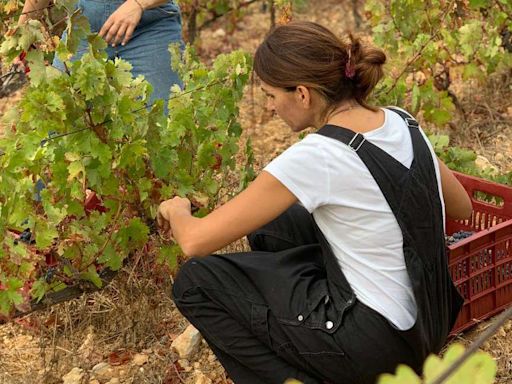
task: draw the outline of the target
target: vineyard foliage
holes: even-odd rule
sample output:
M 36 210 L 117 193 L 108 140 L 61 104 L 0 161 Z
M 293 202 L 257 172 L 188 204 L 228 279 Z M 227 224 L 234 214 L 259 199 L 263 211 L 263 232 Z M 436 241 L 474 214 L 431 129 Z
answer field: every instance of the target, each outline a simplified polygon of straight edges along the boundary
M 454 343 L 447 349 L 442 358 L 435 355 L 431 355 L 426 359 L 423 369 L 423 376 L 420 378 L 410 367 L 403 365 L 398 366 L 395 374 L 382 374 L 376 384 L 431 384 L 446 371 L 464 354 L 465 350 L 461 344 Z M 497 367 L 496 361 L 488 354 L 480 351 L 473 354 L 451 375 L 442 384 L 491 384 L 495 382 Z M 303 384 L 299 381 L 290 379 L 283 384 Z
M 454 343 L 447 349 L 442 358 L 435 355 L 430 355 L 426 360 L 423 368 L 423 377 L 421 378 L 409 367 L 402 365 L 398 367 L 394 375 L 389 374 L 385 374 L 380 377 L 378 384 L 427 384 L 434 383 L 437 377 L 444 373 L 459 358 L 464 354 L 464 347 L 460 344 Z M 447 384 L 490 384 L 494 383 L 497 369 L 496 361 L 488 354 L 480 351 L 473 354 L 451 375 L 442 383 Z
M 375 93 L 375 103 L 383 105 L 400 105 L 439 129 L 459 118 L 466 120 L 466 113 L 452 88 L 453 80 L 469 84 L 472 89 L 477 87 L 488 75 L 512 68 L 512 2 L 505 0 L 482 0 L 458 1 L 432 0 L 428 1 L 412 0 L 406 1 L 372 0 L 365 3 L 366 16 L 372 28 L 371 35 L 374 42 L 385 50 L 389 59 L 389 75 L 379 85 Z M 477 156 L 474 151 L 449 145 L 449 136 L 433 134 L 429 137 L 438 155 L 451 169 L 503 183 L 512 184 L 512 173 L 498 174 L 493 169 L 480 169 L 475 162 Z
M 24 52 L 30 69 L 30 84 L 19 104 L 4 117 L 10 129 L 0 141 L 0 313 L 5 316 L 16 310 L 26 311 L 32 298 L 40 300 L 50 291 L 58 291 L 70 285 L 89 283 L 99 288 L 102 284 L 101 273 L 107 269 L 118 270 L 130 254 L 146 251 L 158 203 L 177 194 L 189 197 L 199 209 L 196 214 L 201 215 L 214 206 L 227 190 L 236 193 L 252 176 L 252 167 L 234 163 L 239 151 L 241 128 L 237 121 L 239 101 L 250 73 L 250 57 L 238 51 L 218 56 L 210 68 L 203 65 L 187 49 L 173 64 L 183 79 L 184 89 L 173 87 L 169 104 L 172 116 L 164 116 L 162 101 L 147 106 L 151 86 L 142 78 L 132 78 L 130 64 L 119 59 L 107 62 L 104 41 L 90 31 L 87 19 L 76 11 L 73 0 L 56 1 L 55 6 L 66 12 L 68 39 L 62 42 L 50 33 L 44 19 L 31 21 L 20 27 L 12 26 L 0 47 L 0 55 L 10 61 Z M 161 261 L 173 266 L 180 251 L 176 245 L 164 244 L 158 247 Z M 46 64 L 45 53 L 53 51 L 66 63 L 66 72 L 60 72 Z M 71 60 L 79 41 L 84 38 L 89 42 L 88 50 L 80 60 Z M 95 194 L 101 201 L 95 206 L 88 206 L 86 202 Z M 18 239 L 16 234 L 28 229 L 30 234 Z M 178 47 L 174 47 L 174 57 L 179 57 Z M 233 189 L 233 179 L 241 183 Z M 247 152 L 250 161 L 250 145 Z
M 464 81 L 482 80 L 487 76 L 501 69 L 510 68 L 512 64 L 512 3 L 507 0 L 480 0 L 460 1 L 432 0 L 428 1 L 414 0 L 405 1 L 373 0 L 366 3 L 365 8 L 372 30 L 372 40 L 389 54 L 391 75 L 382 82 L 376 93 L 377 103 L 406 106 L 414 115 L 420 112 L 425 120 L 441 126 L 453 120 L 458 106 L 458 100 L 450 87 L 454 78 Z

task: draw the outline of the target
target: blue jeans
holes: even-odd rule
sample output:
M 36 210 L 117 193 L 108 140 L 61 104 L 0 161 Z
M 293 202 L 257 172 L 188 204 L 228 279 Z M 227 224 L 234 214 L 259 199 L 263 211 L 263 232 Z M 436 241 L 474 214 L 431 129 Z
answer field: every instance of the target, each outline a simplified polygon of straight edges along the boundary
M 179 6 L 172 1 L 168 1 L 167 3 L 158 7 L 144 11 L 142 17 L 129 42 L 124 46 L 119 45 L 114 48 L 109 45 L 106 51 L 110 60 L 119 57 L 131 63 L 133 76 L 143 75 L 148 82 L 153 86 L 153 92 L 150 99 L 151 103 L 156 99 L 164 99 L 166 111 L 171 86 L 175 84 L 182 85 L 179 76 L 171 69 L 171 57 L 168 48 L 171 43 L 179 43 L 183 49 L 181 18 Z M 125 0 L 79 0 L 78 6 L 89 21 L 92 32 L 99 32 L 101 28 L 110 15 L 122 4 Z M 81 41 L 76 54 L 72 60 L 78 60 L 87 50 L 87 41 Z M 58 69 L 64 70 L 64 65 L 56 56 L 52 65 Z M 61 38 L 66 39 L 66 32 Z

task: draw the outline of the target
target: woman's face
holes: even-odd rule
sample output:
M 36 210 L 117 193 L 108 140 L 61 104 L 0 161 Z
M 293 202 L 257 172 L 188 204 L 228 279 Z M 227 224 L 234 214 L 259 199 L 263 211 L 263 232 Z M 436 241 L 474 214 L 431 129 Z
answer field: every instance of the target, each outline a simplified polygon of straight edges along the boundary
M 283 88 L 275 87 L 262 82 L 262 89 L 267 97 L 267 109 L 276 113 L 293 131 L 298 132 L 311 126 L 310 94 L 306 87 L 300 86 L 293 91 L 289 91 Z

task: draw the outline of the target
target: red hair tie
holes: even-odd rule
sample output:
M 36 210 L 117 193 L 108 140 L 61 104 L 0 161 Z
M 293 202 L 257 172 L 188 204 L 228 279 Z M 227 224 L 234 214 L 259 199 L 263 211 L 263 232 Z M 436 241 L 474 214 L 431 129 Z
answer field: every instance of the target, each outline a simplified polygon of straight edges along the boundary
M 350 79 L 352 79 L 355 75 L 355 67 L 354 65 L 351 61 L 351 50 L 352 46 L 350 44 L 348 47 L 348 58 L 345 67 L 345 76 Z

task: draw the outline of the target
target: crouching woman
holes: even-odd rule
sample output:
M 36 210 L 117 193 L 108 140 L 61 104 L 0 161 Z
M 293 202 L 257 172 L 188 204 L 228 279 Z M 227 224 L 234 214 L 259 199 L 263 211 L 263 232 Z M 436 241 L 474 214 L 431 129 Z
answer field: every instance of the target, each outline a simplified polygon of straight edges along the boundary
M 352 37 L 342 40 L 320 25 L 308 22 L 296 22 L 273 29 L 255 53 L 255 71 L 268 98 L 268 104 L 296 133 L 312 126 L 317 129 L 273 160 L 244 192 L 203 218 L 192 217 L 189 199 L 177 197 L 163 202 L 159 209 L 159 222 L 176 240 L 190 259 L 181 268 L 172 291 L 176 304 L 185 317 L 200 331 L 235 383 L 248 384 L 270 383 L 281 384 L 288 378 L 295 378 L 305 383 L 374 383 L 380 373 L 394 371 L 399 363 L 407 364 L 419 372 L 426 356 L 441 349 L 460 309 L 462 301 L 448 274 L 444 237 L 445 214 L 453 218 L 467 218 L 471 213 L 470 199 L 461 185 L 443 163 L 437 159 L 426 137 L 414 118 L 402 109 L 374 107 L 366 99 L 383 75 L 384 53 Z M 247 234 L 253 252 L 216 255 L 211 253 Z

